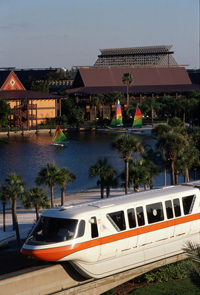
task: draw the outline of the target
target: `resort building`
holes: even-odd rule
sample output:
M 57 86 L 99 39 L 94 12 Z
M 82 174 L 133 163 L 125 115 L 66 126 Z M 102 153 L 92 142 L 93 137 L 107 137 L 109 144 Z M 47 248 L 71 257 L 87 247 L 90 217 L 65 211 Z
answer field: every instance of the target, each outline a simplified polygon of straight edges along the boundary
M 106 49 L 100 49 L 101 55 L 99 55 L 97 60 L 94 65 L 94 67 L 152 67 L 168 67 L 179 66 L 175 60 L 172 55 L 174 52 L 170 50 L 172 46 L 162 45 L 164 46 L 159 46 L 137 47 L 128 48 Z
M 14 113 L 11 119 L 11 125 L 28 129 L 32 126 L 39 124 L 46 121 L 48 119 L 54 118 L 57 116 L 61 116 L 61 102 L 62 96 L 36 92 L 26 90 L 14 71 L 13 70 L 9 71 L 1 71 L 0 76 L 0 98 L 2 98 L 9 103 L 11 108 L 14 108 Z
M 184 99 L 190 90 L 199 91 L 199 85 L 192 83 L 188 74 L 184 66 L 180 66 L 172 56 L 174 52 L 171 50 L 172 46 L 163 45 L 161 46 L 152 46 L 127 48 L 105 49 L 100 50 L 101 54 L 93 66 L 85 67 L 76 67 L 78 70 L 72 88 L 66 91 L 70 94 L 76 97 L 77 102 L 85 106 L 86 118 L 94 121 L 95 111 L 95 107 L 90 105 L 91 97 L 100 94 L 110 94 L 115 91 L 123 93 L 125 98 L 121 108 L 125 111 L 127 107 L 126 101 L 127 87 L 122 81 L 123 76 L 126 72 L 132 74 L 133 82 L 129 89 L 129 104 L 138 103 L 142 104 L 147 98 L 152 97 L 159 98 L 165 96 L 171 96 L 177 99 Z M 101 106 L 101 112 L 103 115 L 103 119 L 107 118 L 110 119 L 112 113 L 115 109 L 115 105 L 110 106 Z

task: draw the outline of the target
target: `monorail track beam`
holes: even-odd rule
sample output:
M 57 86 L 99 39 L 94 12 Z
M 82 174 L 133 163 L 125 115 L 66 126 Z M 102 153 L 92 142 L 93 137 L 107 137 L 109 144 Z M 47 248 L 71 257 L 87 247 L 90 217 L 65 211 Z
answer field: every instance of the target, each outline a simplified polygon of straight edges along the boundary
M 58 264 L 49 266 L 35 267 L 0 276 L 0 294 L 9 295 L 27 295 L 25 294 L 34 295 L 84 295 L 98 295 L 126 282 L 134 278 L 155 268 L 182 260 L 188 257 L 183 253 L 178 255 L 167 258 L 145 265 L 117 274 L 104 278 L 96 280 L 92 279 L 89 280 L 84 278 L 71 267 L 68 263 L 64 264 Z

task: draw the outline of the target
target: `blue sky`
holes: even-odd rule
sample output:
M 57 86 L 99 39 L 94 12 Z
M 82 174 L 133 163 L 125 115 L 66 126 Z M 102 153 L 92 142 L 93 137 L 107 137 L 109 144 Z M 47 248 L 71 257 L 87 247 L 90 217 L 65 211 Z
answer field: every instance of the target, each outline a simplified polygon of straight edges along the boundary
M 189 68 L 199 68 L 199 0 L 33 0 L 0 0 L 0 34 L 1 38 L 0 47 L 0 67 L 32 68 L 43 67 L 65 67 L 69 69 L 73 66 L 90 66 L 94 64 L 99 54 L 99 49 L 133 47 L 161 45 L 173 45 L 174 57 L 178 64 L 184 65 L 189 64 Z

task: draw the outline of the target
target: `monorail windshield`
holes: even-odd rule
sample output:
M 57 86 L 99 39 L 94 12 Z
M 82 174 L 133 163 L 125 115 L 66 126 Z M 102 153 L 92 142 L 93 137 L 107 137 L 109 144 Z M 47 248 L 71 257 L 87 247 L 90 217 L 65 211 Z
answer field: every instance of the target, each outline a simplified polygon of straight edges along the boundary
M 33 244 L 42 244 L 63 242 L 74 238 L 80 237 L 84 235 L 85 225 L 85 221 L 83 220 L 69 219 L 57 218 L 47 217 L 41 216 L 38 222 L 33 231 L 25 243 L 30 245 Z

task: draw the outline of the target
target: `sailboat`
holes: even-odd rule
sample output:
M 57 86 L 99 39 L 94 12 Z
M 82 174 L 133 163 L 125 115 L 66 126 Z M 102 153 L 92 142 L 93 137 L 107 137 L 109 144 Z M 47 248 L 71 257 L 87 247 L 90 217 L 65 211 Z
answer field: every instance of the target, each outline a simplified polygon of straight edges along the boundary
M 122 119 L 122 113 L 121 106 L 119 101 L 118 99 L 117 109 L 112 120 L 110 124 L 110 127 L 119 127 L 123 126 Z
M 142 126 L 142 115 L 141 111 L 138 106 L 137 106 L 134 118 L 133 125 L 132 127 L 135 128 L 141 128 Z
M 58 125 L 55 131 L 54 135 L 52 139 L 52 145 L 57 146 L 65 146 L 68 142 L 68 141 L 66 137 L 62 131 Z

